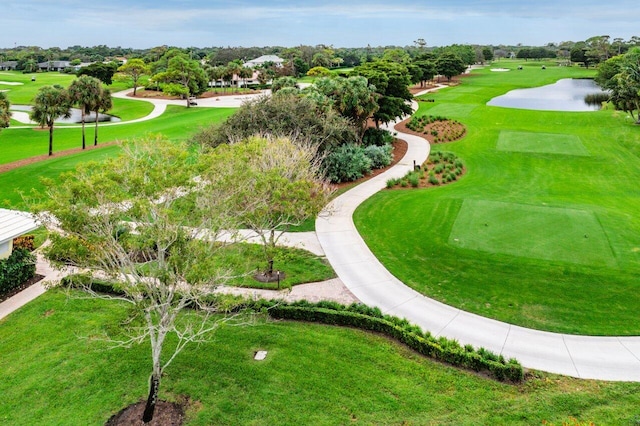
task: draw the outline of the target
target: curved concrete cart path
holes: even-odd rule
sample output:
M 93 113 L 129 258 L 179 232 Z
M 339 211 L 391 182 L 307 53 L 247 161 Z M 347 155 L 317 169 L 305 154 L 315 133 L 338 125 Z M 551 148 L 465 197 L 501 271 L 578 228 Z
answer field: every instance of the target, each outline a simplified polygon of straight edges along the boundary
M 154 109 L 146 116 L 136 119 L 119 122 L 109 122 L 101 123 L 99 127 L 122 125 L 147 121 L 161 116 L 166 110 L 167 105 L 171 105 L 186 106 L 186 100 L 173 100 L 150 98 L 135 98 L 128 96 L 134 89 L 127 89 L 112 94 L 112 97 L 117 98 L 148 102 L 154 104 Z M 197 105 L 192 108 L 200 108 L 204 107 L 209 108 L 213 107 L 222 108 L 238 108 L 245 102 L 270 93 L 271 92 L 267 91 L 256 94 L 240 95 L 232 95 L 197 99 Z M 27 112 L 15 111 L 11 111 L 12 118 L 24 124 L 31 124 L 31 126 L 12 126 L 8 129 L 20 129 L 33 127 L 36 123 L 31 121 Z M 81 125 L 72 125 L 70 126 L 62 126 L 57 128 L 81 128 Z
M 408 141 L 408 151 L 403 160 L 390 170 L 369 180 L 336 198 L 316 221 L 316 232 L 327 257 L 339 277 L 350 291 L 363 303 L 378 307 L 386 313 L 405 318 L 436 335 L 457 339 L 462 344 L 473 344 L 519 360 L 525 367 L 582 378 L 623 381 L 640 381 L 640 337 L 597 337 L 570 335 L 546 332 L 523 328 L 462 311 L 424 296 L 405 285 L 388 271 L 371 252 L 357 231 L 352 218 L 355 209 L 365 200 L 386 186 L 386 181 L 391 178 L 400 177 L 413 168 L 413 161 L 421 165 L 429 155 L 429 144 L 421 137 L 400 133 L 399 137 Z

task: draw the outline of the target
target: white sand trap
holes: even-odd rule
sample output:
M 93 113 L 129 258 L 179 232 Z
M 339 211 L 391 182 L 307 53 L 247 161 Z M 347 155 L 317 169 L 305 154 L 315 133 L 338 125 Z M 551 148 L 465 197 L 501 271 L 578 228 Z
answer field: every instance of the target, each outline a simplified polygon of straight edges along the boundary
M 505 72 L 510 71 L 510 69 L 502 68 L 494 68 L 490 69 L 490 71 L 495 72 Z
M 13 86 L 19 85 L 23 85 L 23 83 L 19 82 L 12 82 L 0 81 L 0 84 L 5 85 L 15 85 Z
M 30 120 L 29 115 L 27 112 L 13 111 L 11 113 L 13 119 L 21 123 L 26 124 L 35 124 L 34 122 Z

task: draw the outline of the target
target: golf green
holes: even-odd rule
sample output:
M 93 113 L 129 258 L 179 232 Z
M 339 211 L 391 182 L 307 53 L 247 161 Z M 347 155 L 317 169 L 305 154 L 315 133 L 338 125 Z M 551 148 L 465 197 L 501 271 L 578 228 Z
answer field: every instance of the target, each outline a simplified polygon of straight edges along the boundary
M 498 253 L 528 258 L 561 261 L 587 265 L 613 267 L 616 263 L 606 235 L 595 214 L 589 211 L 563 208 L 467 199 L 463 203 L 449 236 L 449 244 L 461 248 L 493 253 Z

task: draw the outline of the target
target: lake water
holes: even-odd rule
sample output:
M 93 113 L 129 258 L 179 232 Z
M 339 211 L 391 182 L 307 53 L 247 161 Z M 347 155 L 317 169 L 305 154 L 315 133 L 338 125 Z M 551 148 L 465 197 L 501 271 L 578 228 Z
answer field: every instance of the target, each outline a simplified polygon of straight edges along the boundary
M 66 119 L 62 118 L 58 118 L 54 123 L 81 123 L 82 120 L 81 115 L 81 110 L 76 108 L 72 108 L 70 118 Z M 116 117 L 106 114 L 98 114 L 98 122 L 116 122 L 120 121 L 120 118 Z M 11 105 L 12 110 L 28 112 L 33 108 L 29 105 Z M 96 119 L 96 115 L 94 111 L 89 114 L 85 114 L 85 123 L 94 123 Z
M 589 105 L 584 101 L 585 95 L 604 92 L 592 79 L 562 79 L 554 84 L 528 89 L 516 89 L 490 100 L 486 105 L 511 108 L 552 111 L 592 111 L 600 109 L 600 105 Z

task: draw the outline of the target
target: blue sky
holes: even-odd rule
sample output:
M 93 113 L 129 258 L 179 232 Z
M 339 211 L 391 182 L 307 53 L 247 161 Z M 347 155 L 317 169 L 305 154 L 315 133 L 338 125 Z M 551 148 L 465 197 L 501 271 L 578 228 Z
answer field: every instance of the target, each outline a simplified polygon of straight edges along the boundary
M 234 46 L 285 46 L 326 44 L 341 47 L 411 45 L 417 38 L 424 38 L 428 46 L 441 46 L 455 43 L 544 45 L 550 42 L 581 41 L 595 35 L 609 35 L 627 40 L 634 35 L 640 36 L 640 14 L 636 0 L 558 0 L 516 1 L 496 0 L 480 1 L 458 0 L 415 1 L 405 0 L 370 1 L 354 0 L 300 1 L 280 0 L 245 1 L 209 0 L 114 0 L 93 2 L 84 0 L 5 0 L 0 13 L 0 47 L 19 45 L 55 46 L 64 48 L 73 45 L 91 46 L 100 45 L 145 48 L 164 44 L 183 47 Z

